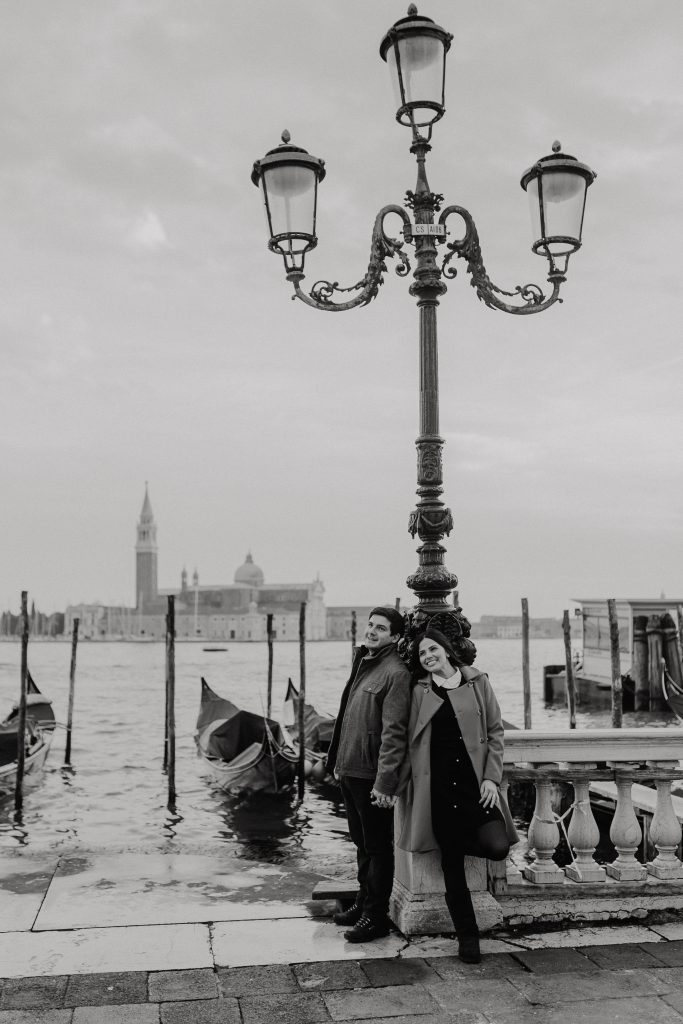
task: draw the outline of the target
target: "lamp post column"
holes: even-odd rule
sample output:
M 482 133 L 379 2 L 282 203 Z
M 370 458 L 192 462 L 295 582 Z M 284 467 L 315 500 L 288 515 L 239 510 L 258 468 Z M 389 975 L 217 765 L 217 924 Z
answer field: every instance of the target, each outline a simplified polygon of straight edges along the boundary
M 407 205 L 414 210 L 415 224 L 428 226 L 425 233 L 415 236 L 416 267 L 410 293 L 416 297 L 419 313 L 420 392 L 419 409 L 420 434 L 417 440 L 417 506 L 410 516 L 409 531 L 414 538 L 417 533 L 420 539 L 418 570 L 407 578 L 407 584 L 417 596 L 418 602 L 415 611 L 428 616 L 447 609 L 449 593 L 457 586 L 457 577 L 444 566 L 445 549 L 441 541 L 453 528 L 452 514 L 441 499 L 443 488 L 442 452 L 444 442 L 439 433 L 439 407 L 437 309 L 440 297 L 447 291 L 436 261 L 434 214 L 439 210 L 442 198 L 429 190 L 425 169 L 425 157 L 431 146 L 425 141 L 418 138 L 410 149 L 417 157 L 418 171 L 416 191 L 407 195 Z

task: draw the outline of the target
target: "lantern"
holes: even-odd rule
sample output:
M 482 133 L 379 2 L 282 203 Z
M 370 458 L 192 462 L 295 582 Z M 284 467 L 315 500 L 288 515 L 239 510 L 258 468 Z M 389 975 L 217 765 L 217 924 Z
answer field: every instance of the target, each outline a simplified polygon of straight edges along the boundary
M 419 128 L 431 127 L 445 112 L 444 90 L 445 86 L 445 58 L 453 37 L 430 18 L 418 15 L 416 6 L 412 3 L 408 9 L 408 16 L 396 22 L 384 37 L 380 46 L 380 55 L 390 66 L 397 107 L 396 118 L 401 124 L 412 127 L 415 134 Z
M 316 229 L 317 185 L 325 176 L 324 161 L 311 155 L 305 150 L 290 143 L 289 131 L 283 131 L 282 144 L 267 153 L 265 157 L 255 162 L 251 176 L 254 184 L 261 187 L 264 201 L 270 238 L 268 245 L 271 250 L 283 256 L 286 270 L 303 271 L 305 253 L 317 245 Z
M 569 256 L 580 248 L 587 189 L 597 175 L 588 166 L 577 161 L 575 157 L 562 153 L 560 142 L 554 142 L 552 154 L 542 158 L 522 176 L 521 185 L 529 197 L 534 240 L 532 250 L 547 257 L 553 267 L 565 271 Z

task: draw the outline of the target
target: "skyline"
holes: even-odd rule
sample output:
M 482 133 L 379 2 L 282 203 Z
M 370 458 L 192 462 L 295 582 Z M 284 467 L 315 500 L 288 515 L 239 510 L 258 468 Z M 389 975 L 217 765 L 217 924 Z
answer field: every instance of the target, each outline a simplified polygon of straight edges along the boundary
M 135 528 L 147 479 L 158 527 L 160 587 L 172 586 L 184 564 L 207 582 L 230 578 L 250 549 L 270 581 L 323 578 L 330 606 L 410 597 L 404 581 L 418 561 L 406 524 L 414 503 L 417 420 L 417 309 L 390 265 L 378 297 L 366 308 L 328 317 L 291 300 L 280 259 L 269 253 L 260 197 L 250 180 L 251 166 L 289 130 L 293 141 L 327 162 L 319 192 L 318 247 L 306 260 L 306 286 L 324 277 L 349 286 L 366 271 L 373 216 L 416 184 L 408 130 L 396 124 L 389 74 L 377 51 L 387 27 L 405 14 L 406 2 L 250 4 L 104 1 L 95 8 L 70 0 L 58 6 L 33 1 L 3 11 L 1 105 L 5 139 L 0 176 L 3 368 L 0 396 L 3 467 L 1 604 L 16 611 L 22 588 L 46 612 L 87 600 L 132 603 Z M 675 596 L 683 591 L 680 367 L 675 237 L 681 218 L 680 21 L 674 0 L 636 5 L 544 2 L 490 3 L 423 1 L 417 7 L 455 35 L 447 61 L 445 118 L 436 125 L 427 170 L 431 188 L 474 214 L 489 275 L 502 288 L 545 279 L 545 261 L 532 254 L 527 202 L 518 179 L 556 140 L 599 174 L 588 194 L 582 249 L 571 259 L 563 304 L 535 317 L 510 317 L 479 304 L 462 267 L 438 307 L 445 500 L 455 515 L 445 563 L 457 575 L 464 614 L 516 614 L 527 596 L 532 617 L 560 617 L 572 596 Z

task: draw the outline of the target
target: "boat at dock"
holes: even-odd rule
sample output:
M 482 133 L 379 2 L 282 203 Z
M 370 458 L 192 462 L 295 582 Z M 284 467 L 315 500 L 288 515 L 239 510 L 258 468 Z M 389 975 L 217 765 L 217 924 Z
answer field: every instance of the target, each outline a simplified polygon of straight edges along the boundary
M 290 788 L 296 776 L 298 753 L 279 724 L 275 720 L 242 709 L 214 692 L 202 677 L 200 706 L 195 736 L 198 751 L 218 788 L 231 793 L 259 793 L 275 794 Z
M 48 756 L 56 724 L 55 717 L 50 699 L 42 694 L 29 673 L 27 681 L 26 722 L 26 748 L 24 766 L 24 776 L 28 779 L 37 777 L 44 765 Z M 17 702 L 4 720 L 0 722 L 0 795 L 4 795 L 13 789 L 16 783 L 17 771 L 18 731 L 19 707 Z
M 683 665 L 679 633 L 674 616 L 678 617 L 679 625 L 683 599 L 648 599 L 624 598 L 615 600 L 619 637 L 619 654 L 623 709 L 627 711 L 647 711 L 670 712 L 683 719 Z M 573 599 L 577 606 L 571 626 L 573 657 L 572 671 L 578 705 L 597 708 L 610 706 L 612 698 L 612 659 L 607 599 Z M 544 665 L 543 676 L 544 698 L 549 702 L 565 699 L 567 676 L 565 664 Z

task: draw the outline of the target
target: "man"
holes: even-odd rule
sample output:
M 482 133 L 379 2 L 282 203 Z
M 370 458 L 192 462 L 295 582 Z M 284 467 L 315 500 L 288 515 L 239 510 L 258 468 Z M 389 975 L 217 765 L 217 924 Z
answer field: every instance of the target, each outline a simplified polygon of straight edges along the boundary
M 393 811 L 399 783 L 399 772 L 407 752 L 407 731 L 410 707 L 410 672 L 395 650 L 404 628 L 403 616 L 391 607 L 377 607 L 371 612 L 365 634 L 365 645 L 360 647 L 354 659 L 350 678 L 343 691 L 327 760 L 327 767 L 340 782 L 347 813 L 350 836 L 357 849 L 359 891 L 353 906 L 345 912 L 334 915 L 336 924 L 353 926 L 344 935 L 349 942 L 369 941 L 389 933 L 388 909 L 394 874 Z

